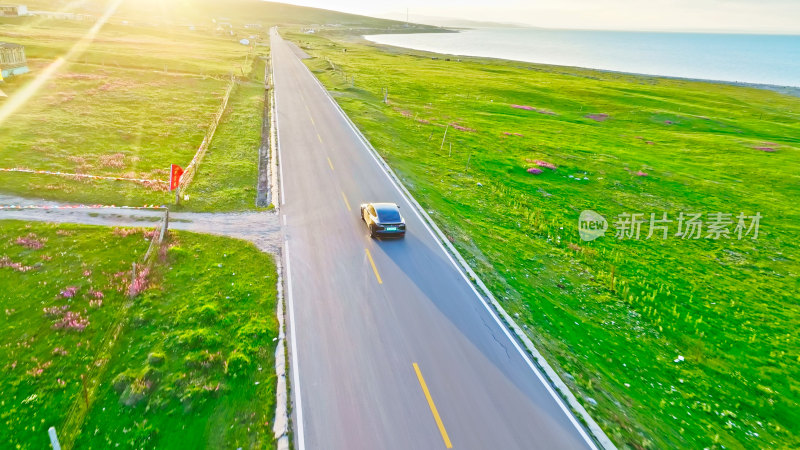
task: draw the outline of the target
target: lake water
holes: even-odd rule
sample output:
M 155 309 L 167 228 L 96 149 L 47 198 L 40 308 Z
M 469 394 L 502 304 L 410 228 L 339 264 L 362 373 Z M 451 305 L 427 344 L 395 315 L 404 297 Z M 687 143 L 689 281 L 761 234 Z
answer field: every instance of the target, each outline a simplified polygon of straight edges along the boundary
M 573 66 L 654 75 L 800 87 L 800 35 L 715 34 L 560 30 L 521 28 L 480 28 L 451 33 L 401 34 L 371 35 L 364 38 L 377 43 L 447 54 L 488 57 L 556 65 Z

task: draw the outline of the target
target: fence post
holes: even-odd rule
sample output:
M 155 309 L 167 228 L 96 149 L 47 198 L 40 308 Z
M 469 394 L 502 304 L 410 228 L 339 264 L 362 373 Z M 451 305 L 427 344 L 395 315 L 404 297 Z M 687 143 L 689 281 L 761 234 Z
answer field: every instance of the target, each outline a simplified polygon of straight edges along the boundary
M 165 208 L 165 213 L 161 230 L 159 238 L 159 244 L 163 243 L 168 228 L 169 222 L 169 210 Z
M 61 447 L 59 441 L 57 437 L 56 431 L 54 427 L 49 427 L 48 432 L 50 440 L 53 450 L 61 450 Z
M 129 297 L 133 299 L 133 285 L 135 284 L 136 278 L 136 262 L 133 262 L 132 265 L 131 286 L 129 289 Z

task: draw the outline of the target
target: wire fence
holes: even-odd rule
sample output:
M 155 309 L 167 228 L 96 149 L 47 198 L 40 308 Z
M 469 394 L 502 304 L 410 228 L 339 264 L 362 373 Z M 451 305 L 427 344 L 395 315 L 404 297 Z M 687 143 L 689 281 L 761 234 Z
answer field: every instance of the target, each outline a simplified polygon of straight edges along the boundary
M 155 261 L 158 251 L 166 241 L 169 224 L 169 212 L 168 208 L 163 208 L 164 216 L 154 228 L 147 251 L 140 261 L 132 263 L 131 276 L 131 281 L 127 291 L 128 301 L 117 311 L 113 322 L 115 325 L 108 328 L 103 335 L 95 364 L 87 366 L 86 372 L 81 375 L 82 393 L 74 399 L 65 415 L 66 420 L 61 430 L 61 444 L 67 448 L 71 448 L 89 411 L 96 391 L 101 385 L 97 382 L 106 374 L 111 353 L 124 327 L 127 323 L 127 313 L 134 303 L 134 299 L 146 285 L 146 277 Z M 52 434 L 53 438 L 57 432 L 53 428 Z
M 229 83 L 227 87 L 220 106 L 214 115 L 214 119 L 210 125 L 198 149 L 190 163 L 184 170 L 179 186 L 184 192 L 193 179 L 197 171 L 197 167 L 202 160 L 206 153 L 227 106 L 230 95 L 236 83 L 236 78 L 232 74 Z

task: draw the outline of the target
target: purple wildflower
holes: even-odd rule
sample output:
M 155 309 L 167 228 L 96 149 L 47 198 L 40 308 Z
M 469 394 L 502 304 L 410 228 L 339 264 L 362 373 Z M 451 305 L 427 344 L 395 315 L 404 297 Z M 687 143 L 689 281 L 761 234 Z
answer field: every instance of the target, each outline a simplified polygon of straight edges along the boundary
M 138 273 L 136 278 L 130 286 L 129 285 L 128 293 L 131 297 L 135 296 L 146 289 L 148 282 L 147 278 L 149 274 L 149 268 L 146 267 Z
M 43 308 L 44 315 L 51 318 L 60 317 L 69 309 L 69 305 L 65 305 L 61 306 L 55 306 Z
M 554 112 L 546 109 L 541 108 L 537 108 L 527 105 L 521 105 L 511 104 L 513 105 L 509 105 L 513 108 L 520 109 L 530 111 L 535 111 L 541 114 L 552 115 L 557 115 Z
M 80 312 L 76 312 L 68 311 L 64 316 L 53 325 L 53 329 L 58 329 L 82 331 L 89 325 L 88 319 L 83 317 Z
M 22 272 L 26 272 L 34 268 L 30 266 L 25 266 L 20 263 L 13 262 L 6 256 L 2 256 L 0 259 L 0 268 L 9 267 L 17 271 Z
M 541 160 L 535 160 L 534 162 L 537 166 L 542 167 L 548 168 L 552 170 L 556 170 L 557 166 L 551 163 Z
M 607 114 L 603 113 L 599 113 L 595 114 L 589 114 L 584 117 L 594 120 L 598 122 L 602 122 L 607 120 L 611 117 Z
M 477 130 L 462 126 L 456 123 L 451 123 L 450 126 L 455 129 L 460 131 L 471 132 L 476 132 Z
M 64 298 L 70 298 L 74 297 L 78 290 L 78 287 L 74 286 L 70 286 L 60 292 L 60 295 Z
M 44 246 L 45 239 L 41 239 L 37 237 L 34 233 L 29 233 L 28 235 L 23 237 L 21 236 L 17 238 L 14 242 L 15 244 L 23 246 L 27 248 L 37 250 L 43 248 Z
M 534 175 L 538 175 L 544 172 L 541 169 L 537 168 L 530 168 L 526 170 L 528 171 L 527 172 Z

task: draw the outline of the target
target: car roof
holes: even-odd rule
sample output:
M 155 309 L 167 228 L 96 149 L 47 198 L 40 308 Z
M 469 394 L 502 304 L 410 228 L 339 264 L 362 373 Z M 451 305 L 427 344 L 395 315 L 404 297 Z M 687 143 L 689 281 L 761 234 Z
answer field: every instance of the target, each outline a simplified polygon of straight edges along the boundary
M 399 211 L 399 207 L 394 203 L 372 203 L 372 205 L 376 210 L 376 211 L 380 212 Z

